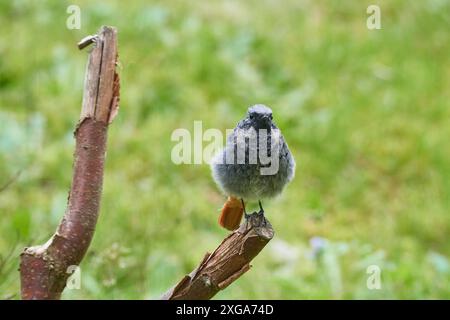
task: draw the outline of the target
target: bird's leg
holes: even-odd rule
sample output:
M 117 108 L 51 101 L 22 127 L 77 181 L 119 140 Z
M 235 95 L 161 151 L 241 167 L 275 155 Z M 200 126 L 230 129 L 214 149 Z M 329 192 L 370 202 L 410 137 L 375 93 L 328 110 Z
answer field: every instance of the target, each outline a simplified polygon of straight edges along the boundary
M 264 214 L 264 209 L 263 208 L 260 200 L 258 200 L 258 202 L 260 210 L 258 213 L 260 214 Z
M 243 198 L 241 198 L 241 201 L 244 213 L 244 216 L 246 220 L 250 217 L 249 216 L 246 211 L 245 206 L 245 204 Z
M 265 227 L 267 222 L 267 221 L 264 216 L 264 210 L 263 208 L 260 200 L 258 200 L 258 202 L 260 210 L 258 213 L 259 218 L 261 219 L 260 221 L 261 225 Z

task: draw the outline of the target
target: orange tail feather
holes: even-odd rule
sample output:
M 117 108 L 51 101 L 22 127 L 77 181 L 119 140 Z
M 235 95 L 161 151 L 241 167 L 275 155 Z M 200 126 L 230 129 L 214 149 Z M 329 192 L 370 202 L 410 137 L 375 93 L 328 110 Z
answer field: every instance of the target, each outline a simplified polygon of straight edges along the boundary
M 229 196 L 223 207 L 220 215 L 218 221 L 221 226 L 231 231 L 232 231 L 238 228 L 243 215 L 244 209 L 242 205 L 241 201 L 234 197 Z

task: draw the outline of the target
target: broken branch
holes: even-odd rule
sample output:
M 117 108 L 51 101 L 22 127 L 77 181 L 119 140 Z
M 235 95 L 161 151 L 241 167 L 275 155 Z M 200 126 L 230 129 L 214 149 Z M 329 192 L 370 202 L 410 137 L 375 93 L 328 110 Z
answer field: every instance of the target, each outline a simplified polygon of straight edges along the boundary
M 161 298 L 164 300 L 203 300 L 210 299 L 218 292 L 224 289 L 250 269 L 250 263 L 273 237 L 274 233 L 272 226 L 262 213 L 258 213 L 254 212 L 243 222 L 239 229 L 228 235 L 214 251 L 212 254 L 207 253 L 197 268 L 188 275 L 187 275 L 176 285 L 165 293 Z
M 117 33 L 114 27 L 102 27 L 95 41 L 95 46 L 89 56 L 86 74 L 82 110 L 79 122 L 75 130 L 76 148 L 74 156 L 74 173 L 66 211 L 54 235 L 43 245 L 25 248 L 21 255 L 20 273 L 21 281 L 21 294 L 23 299 L 59 299 L 66 285 L 67 278 L 71 275 L 66 272 L 70 266 L 78 266 L 82 260 L 91 242 L 95 229 L 98 216 L 101 197 L 108 125 L 117 112 L 119 97 L 119 78 L 115 71 L 117 56 Z

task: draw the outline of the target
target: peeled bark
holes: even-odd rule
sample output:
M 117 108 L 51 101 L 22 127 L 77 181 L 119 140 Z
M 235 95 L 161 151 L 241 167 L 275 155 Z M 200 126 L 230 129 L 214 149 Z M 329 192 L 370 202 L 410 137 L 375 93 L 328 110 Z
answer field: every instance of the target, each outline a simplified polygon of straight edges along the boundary
M 82 109 L 80 119 L 75 131 L 76 147 L 74 155 L 74 169 L 72 183 L 66 211 L 54 235 L 43 245 L 25 248 L 21 255 L 20 273 L 21 281 L 21 294 L 23 299 L 59 299 L 69 277 L 68 268 L 79 265 L 88 249 L 94 233 L 99 212 L 102 188 L 108 126 L 117 113 L 119 97 L 119 77 L 115 71 L 117 59 L 117 33 L 114 27 L 102 27 L 95 39 L 95 46 L 89 55 L 85 79 L 85 84 Z

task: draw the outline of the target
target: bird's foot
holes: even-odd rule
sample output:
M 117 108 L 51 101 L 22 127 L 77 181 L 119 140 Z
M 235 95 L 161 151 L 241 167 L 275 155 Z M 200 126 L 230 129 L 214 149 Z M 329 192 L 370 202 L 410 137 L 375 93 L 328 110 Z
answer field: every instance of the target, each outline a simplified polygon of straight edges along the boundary
M 264 210 L 262 206 L 261 201 L 258 201 L 259 205 L 259 210 L 258 212 L 254 211 L 253 213 L 249 214 L 247 212 L 245 208 L 245 204 L 243 199 L 241 199 L 242 207 L 243 205 L 244 216 L 246 221 L 246 225 L 249 224 L 253 226 L 262 227 L 266 227 L 267 225 L 267 221 L 265 218 L 264 214 Z
M 257 213 L 259 220 L 260 218 L 261 224 L 261 225 L 265 227 L 267 225 L 267 221 L 264 216 L 264 210 L 263 208 L 260 200 L 258 200 L 259 207 L 260 209 L 258 213 Z
M 258 227 L 266 227 L 267 223 L 267 222 L 264 215 L 264 208 L 263 210 L 260 200 L 259 202 L 259 206 L 260 210 L 259 211 L 255 211 L 248 215 L 246 211 L 244 211 L 245 213 L 246 224 L 250 224 L 251 226 Z

